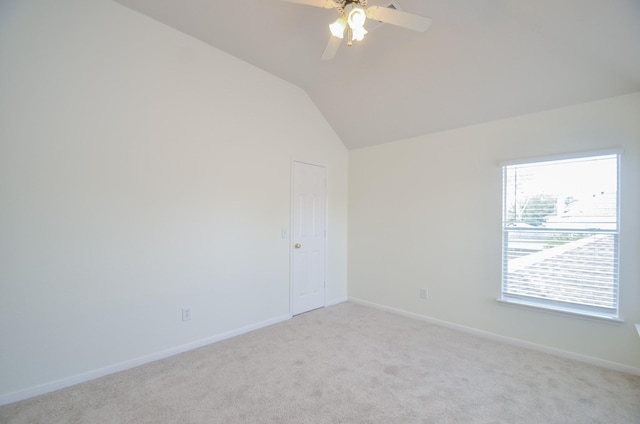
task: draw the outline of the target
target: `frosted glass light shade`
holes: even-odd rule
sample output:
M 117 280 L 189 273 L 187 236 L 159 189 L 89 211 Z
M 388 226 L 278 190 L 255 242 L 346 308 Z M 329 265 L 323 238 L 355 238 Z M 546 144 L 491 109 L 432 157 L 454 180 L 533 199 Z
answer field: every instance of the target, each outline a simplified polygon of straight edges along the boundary
M 362 28 L 366 20 L 366 15 L 363 9 L 358 7 L 355 7 L 349 12 L 348 16 L 347 21 L 350 27 L 354 30 Z
M 344 37 L 344 33 L 346 26 L 346 19 L 343 17 L 337 20 L 333 23 L 329 25 L 330 30 L 333 36 L 334 36 L 341 39 Z
M 352 40 L 362 41 L 367 33 L 368 32 L 364 27 L 361 27 L 357 28 L 353 28 L 352 31 Z

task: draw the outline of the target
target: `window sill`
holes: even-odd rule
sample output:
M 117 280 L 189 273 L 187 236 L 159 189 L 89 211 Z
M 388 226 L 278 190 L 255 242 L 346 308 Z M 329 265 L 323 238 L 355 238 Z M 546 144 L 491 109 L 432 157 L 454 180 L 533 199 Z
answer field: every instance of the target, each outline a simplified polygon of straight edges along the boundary
M 596 321 L 614 323 L 623 323 L 624 321 L 619 317 L 604 314 L 600 314 L 589 312 L 582 312 L 571 309 L 550 305 L 537 303 L 519 299 L 505 298 L 498 298 L 497 301 L 501 303 L 512 305 L 521 306 L 555 314 Z M 640 336 L 640 324 L 636 324 L 636 327 Z

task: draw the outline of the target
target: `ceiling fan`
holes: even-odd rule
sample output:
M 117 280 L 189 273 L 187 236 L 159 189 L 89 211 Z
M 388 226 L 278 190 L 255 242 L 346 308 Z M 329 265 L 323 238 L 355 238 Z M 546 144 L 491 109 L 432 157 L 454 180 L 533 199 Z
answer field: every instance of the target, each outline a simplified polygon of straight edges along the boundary
M 421 32 L 426 31 L 432 22 L 430 18 L 401 11 L 394 8 L 379 6 L 371 6 L 365 9 L 368 0 L 281 0 L 289 2 L 329 9 L 334 8 L 342 15 L 333 23 L 329 27 L 332 34 L 321 58 L 323 60 L 328 60 L 334 57 L 347 31 L 347 45 L 351 46 L 353 41 L 361 41 L 367 33 L 364 25 L 367 18 L 373 20 L 398 26 Z

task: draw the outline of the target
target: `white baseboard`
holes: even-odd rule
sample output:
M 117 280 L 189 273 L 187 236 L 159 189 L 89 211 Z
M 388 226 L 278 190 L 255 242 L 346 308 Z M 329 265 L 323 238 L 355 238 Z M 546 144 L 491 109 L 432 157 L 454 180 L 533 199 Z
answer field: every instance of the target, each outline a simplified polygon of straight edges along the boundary
M 636 368 L 631 366 L 575 353 L 545 346 L 517 339 L 488 332 L 474 328 L 461 325 L 394 308 L 360 299 L 349 297 L 347 301 L 357 304 L 370 307 L 403 316 L 439 325 L 456 330 L 496 341 L 505 343 L 573 360 L 621 372 L 640 376 L 640 368 Z
M 7 394 L 0 395 L 0 406 L 9 404 L 92 380 L 111 374 L 133 368 L 195 349 L 240 335 L 272 325 L 291 319 L 291 315 L 284 315 L 253 324 L 193 342 L 115 364 L 109 366 L 73 376 Z

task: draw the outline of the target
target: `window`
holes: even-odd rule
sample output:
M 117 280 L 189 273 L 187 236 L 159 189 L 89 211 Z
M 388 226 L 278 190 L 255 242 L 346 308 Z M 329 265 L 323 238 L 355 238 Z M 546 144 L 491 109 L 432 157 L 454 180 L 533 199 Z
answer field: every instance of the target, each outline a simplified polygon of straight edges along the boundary
M 514 164 L 503 164 L 503 242 L 502 300 L 566 312 L 570 312 L 618 320 L 618 175 L 619 154 L 615 153 Z

